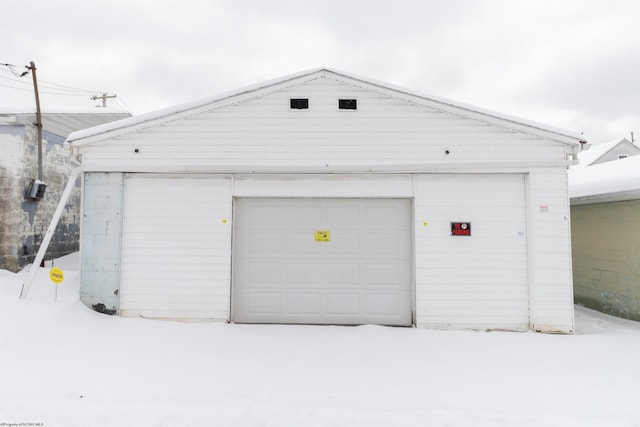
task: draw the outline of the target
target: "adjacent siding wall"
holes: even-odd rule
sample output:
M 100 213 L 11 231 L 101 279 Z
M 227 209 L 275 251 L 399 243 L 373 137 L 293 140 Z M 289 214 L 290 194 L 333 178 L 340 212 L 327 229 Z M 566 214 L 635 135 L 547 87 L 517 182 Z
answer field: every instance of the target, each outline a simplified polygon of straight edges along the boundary
M 451 329 L 490 329 L 526 330 L 530 328 L 525 177 L 521 174 L 442 175 L 430 174 L 417 176 L 416 183 L 416 300 L 418 326 Z M 471 236 L 451 236 L 451 222 L 471 222 Z
M 571 206 L 572 218 L 573 263 L 575 299 L 577 303 L 610 314 L 624 318 L 640 321 L 640 200 Z
M 125 179 L 123 240 L 122 245 L 122 278 L 120 313 L 124 316 L 139 316 L 153 318 L 228 321 L 230 304 L 231 248 L 231 181 L 229 177 L 219 176 L 166 176 L 150 174 L 128 174 Z
M 529 239 L 530 261 L 533 267 L 530 271 L 530 280 L 536 285 L 531 290 L 533 329 L 537 331 L 567 333 L 574 331 L 573 296 L 571 260 L 570 218 L 566 168 L 540 168 L 531 172 L 528 177 L 528 196 L 530 201 L 529 218 Z
M 120 284 L 121 256 L 123 187 L 123 173 L 84 173 L 84 189 L 81 252 L 81 284 L 80 299 L 89 307 L 100 304 L 107 310 L 115 312 L 119 311 L 120 299 L 119 294 Z

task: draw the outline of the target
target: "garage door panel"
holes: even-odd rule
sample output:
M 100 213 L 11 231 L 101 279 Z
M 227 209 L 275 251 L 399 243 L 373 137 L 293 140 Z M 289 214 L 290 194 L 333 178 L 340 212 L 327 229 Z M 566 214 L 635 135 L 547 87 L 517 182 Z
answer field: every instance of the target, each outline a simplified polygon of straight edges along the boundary
M 308 315 L 317 316 L 321 315 L 322 299 L 321 293 L 317 292 L 297 292 L 288 292 L 285 296 L 286 299 L 287 315 Z
M 336 205 L 326 207 L 326 214 L 325 223 L 328 227 L 336 229 L 359 229 L 362 225 L 360 219 L 360 207 L 348 207 Z
M 297 263 L 293 262 L 291 263 L 286 263 L 286 281 L 281 284 L 290 287 L 296 287 L 296 288 L 308 286 L 321 286 L 322 282 L 323 266 L 317 263 Z
M 412 324 L 411 261 L 411 202 L 407 199 L 237 199 L 235 209 L 233 294 L 232 299 L 232 317 L 235 322 L 261 323 L 363 324 L 368 323 L 407 325 Z M 252 210 L 268 215 L 280 215 L 279 219 L 262 220 L 262 227 L 249 220 L 255 216 Z M 329 241 L 316 241 L 315 231 L 330 231 Z M 262 239 L 272 239 L 271 243 L 262 243 Z
M 354 318 L 359 316 L 361 311 L 360 302 L 361 298 L 359 293 L 349 293 L 345 292 L 337 293 L 332 293 L 330 292 L 326 294 L 326 306 L 327 304 L 326 312 L 329 317 L 336 315 L 344 316 L 346 315 L 353 316 Z
M 315 241 L 313 232 L 309 231 L 305 232 L 295 232 L 290 234 L 280 235 L 278 237 L 278 241 L 284 240 L 284 255 L 295 256 L 317 256 L 321 254 L 322 248 Z
M 301 228 L 306 229 L 310 227 L 312 228 L 317 226 L 321 223 L 320 214 L 320 206 L 317 205 L 307 206 L 302 207 L 298 206 L 288 206 L 286 210 L 285 217 L 286 218 L 285 222 L 290 229 Z
M 248 305 L 246 309 L 248 313 L 262 315 L 266 314 L 275 315 L 279 314 L 281 311 L 281 296 L 280 292 L 265 292 L 254 291 L 250 292 L 247 292 L 247 297 Z
M 326 263 L 326 286 L 329 287 L 333 286 L 356 285 L 359 283 L 360 273 L 360 266 L 356 264 L 332 263 Z
M 400 295 L 394 292 L 395 293 L 369 293 L 366 298 L 366 312 L 368 315 L 379 316 L 394 316 L 402 304 L 407 295 Z
M 282 249 L 282 243 L 281 236 L 277 233 L 258 232 L 254 232 L 247 236 L 249 241 L 249 248 L 250 254 L 259 256 L 264 254 L 264 255 L 277 253 L 281 253 Z M 238 243 L 244 243 L 243 241 Z
M 250 262 L 246 264 L 248 275 L 247 279 L 256 286 L 280 284 L 283 279 L 282 270 L 282 266 L 280 262 Z M 243 276 L 239 276 L 238 279 L 243 279 Z M 244 274 L 241 270 L 238 274 Z
M 249 216 L 246 220 L 247 224 L 254 228 L 273 227 L 279 227 L 282 221 L 281 211 L 281 207 L 277 205 L 260 205 L 258 206 L 253 206 L 245 213 Z
M 403 217 L 404 213 L 400 208 L 394 207 L 372 207 L 367 210 L 367 214 L 363 219 L 363 226 L 370 229 L 397 229 L 399 224 L 406 224 Z
M 360 244 L 361 239 L 359 235 L 355 233 L 346 231 L 342 232 L 342 231 L 337 230 L 331 232 L 331 244 L 316 245 L 317 248 L 323 249 L 326 255 L 335 257 L 344 256 L 352 256 L 359 257 L 361 245 Z
M 372 232 L 372 234 L 363 236 L 363 246 L 362 244 L 363 255 L 378 257 L 376 256 L 390 257 L 402 259 L 406 259 L 410 251 L 410 248 L 406 248 L 406 242 L 402 235 L 394 234 L 383 234 L 379 232 Z
M 381 286 L 388 287 L 401 288 L 401 284 L 409 279 L 409 278 L 406 272 L 408 268 L 408 264 L 396 263 L 389 264 L 377 263 L 375 264 L 367 264 L 363 266 L 364 270 L 364 274 L 367 284 L 372 287 L 377 287 Z

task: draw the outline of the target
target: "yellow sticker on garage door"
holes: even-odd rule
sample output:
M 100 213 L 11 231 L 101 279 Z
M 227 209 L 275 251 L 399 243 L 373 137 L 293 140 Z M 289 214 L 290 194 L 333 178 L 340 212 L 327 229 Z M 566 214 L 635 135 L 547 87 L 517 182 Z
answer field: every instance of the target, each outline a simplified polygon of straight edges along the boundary
M 330 241 L 330 231 L 322 230 L 324 231 L 315 231 L 315 241 L 322 242 L 326 242 Z

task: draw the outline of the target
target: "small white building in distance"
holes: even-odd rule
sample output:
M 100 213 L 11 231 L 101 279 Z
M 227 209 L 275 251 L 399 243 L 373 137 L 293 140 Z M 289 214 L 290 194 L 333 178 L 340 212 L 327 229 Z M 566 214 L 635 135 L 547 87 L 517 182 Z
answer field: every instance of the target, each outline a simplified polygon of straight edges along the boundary
M 578 166 L 591 166 L 615 160 L 617 160 L 633 156 L 640 154 L 640 147 L 624 138 L 604 143 L 592 145 L 589 150 L 586 150 L 578 154 L 579 163 Z

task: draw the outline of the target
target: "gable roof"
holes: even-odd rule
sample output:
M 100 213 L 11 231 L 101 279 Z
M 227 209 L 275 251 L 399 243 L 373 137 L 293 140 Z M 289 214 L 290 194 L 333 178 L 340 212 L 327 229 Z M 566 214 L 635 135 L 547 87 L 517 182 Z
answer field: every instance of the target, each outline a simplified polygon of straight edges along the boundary
M 636 151 L 640 151 L 640 148 L 639 148 L 625 138 L 622 138 L 604 143 L 592 145 L 589 149 L 578 154 L 578 158 L 580 161 L 579 166 L 589 166 L 596 162 L 612 150 L 621 145 L 626 145 L 632 148 L 632 147 L 636 149 Z
M 440 97 L 422 94 L 403 88 L 371 80 L 328 68 L 318 68 L 263 82 L 218 95 L 137 116 L 72 133 L 66 141 L 76 146 L 84 146 L 136 131 L 252 99 L 290 87 L 320 78 L 330 78 L 343 83 L 349 84 L 445 112 L 516 131 L 535 135 L 569 145 L 578 145 L 586 142 L 579 134 L 508 115 L 488 110 Z
M 569 183 L 569 194 L 572 205 L 609 202 L 640 199 L 640 155 L 586 167 L 576 168 L 570 168 L 568 173 Z

